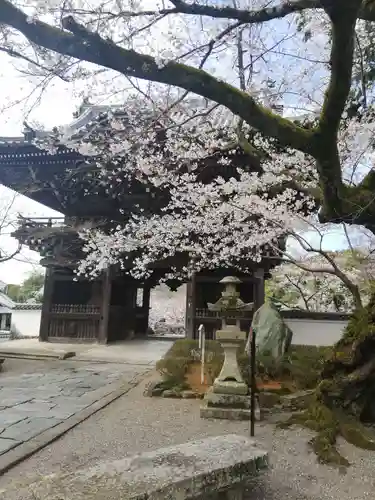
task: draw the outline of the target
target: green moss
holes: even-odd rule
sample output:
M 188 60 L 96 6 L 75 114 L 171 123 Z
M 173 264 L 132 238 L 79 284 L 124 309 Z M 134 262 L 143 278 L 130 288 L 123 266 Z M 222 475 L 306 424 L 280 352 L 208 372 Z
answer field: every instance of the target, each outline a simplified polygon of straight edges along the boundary
M 366 337 L 375 336 L 375 294 L 372 294 L 369 303 L 363 308 L 355 312 L 349 321 L 342 338 L 335 346 L 335 353 L 340 352 L 343 346 L 351 345 L 355 341 L 360 341 L 366 338 Z
M 328 429 L 317 434 L 310 442 L 311 447 L 317 456 L 320 463 L 332 465 L 339 467 L 348 467 L 350 464 L 347 459 L 340 454 L 335 446 L 337 435 L 336 429 Z
M 350 443 L 360 448 L 375 451 L 375 435 L 368 429 L 359 422 L 353 419 L 344 416 L 339 419 L 339 426 L 341 435 Z
M 320 462 L 341 467 L 346 467 L 350 465 L 347 459 L 340 454 L 336 447 L 337 437 L 340 435 L 347 441 L 357 447 L 368 450 L 375 451 L 375 436 L 371 431 L 358 421 L 353 418 L 349 417 L 342 412 L 331 410 L 316 400 L 307 410 L 294 414 L 285 422 L 278 424 L 279 428 L 287 428 L 293 425 L 300 425 L 318 433 L 310 442 L 310 443 Z
M 317 386 L 316 390 L 316 394 L 319 400 L 325 394 L 333 392 L 337 386 L 337 382 L 335 378 L 331 378 L 333 379 L 325 379 L 320 382 Z
M 340 467 L 346 467 L 350 465 L 346 458 L 339 453 L 336 447 L 336 441 L 340 431 L 339 421 L 332 411 L 328 408 L 315 400 L 308 409 L 302 412 L 292 415 L 289 420 L 279 425 L 279 427 L 286 428 L 292 425 L 300 425 L 318 433 L 311 439 L 310 443 L 320 463 L 328 464 Z
M 336 359 L 342 363 L 350 363 L 351 361 L 351 357 L 349 353 L 344 351 L 337 351 L 335 354 Z
M 171 378 L 163 380 L 162 381 L 158 383 L 155 387 L 162 390 L 169 390 L 174 388 L 176 383 L 176 381 Z

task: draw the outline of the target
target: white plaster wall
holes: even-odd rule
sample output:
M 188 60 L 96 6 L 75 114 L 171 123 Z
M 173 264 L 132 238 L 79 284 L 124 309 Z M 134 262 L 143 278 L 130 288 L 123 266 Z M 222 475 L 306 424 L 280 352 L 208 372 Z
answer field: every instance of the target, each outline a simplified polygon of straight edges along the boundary
M 332 345 L 339 340 L 346 325 L 347 325 L 347 321 L 343 320 L 324 320 L 302 319 L 285 319 L 285 321 L 289 327 L 293 332 L 293 338 L 292 343 L 302 345 L 328 346 Z
M 323 346 L 332 345 L 339 340 L 348 321 L 340 320 L 324 320 L 302 319 L 284 319 L 293 332 L 293 344 Z M 12 331 L 16 330 L 21 336 L 28 337 L 38 337 L 41 317 L 41 310 L 12 310 Z
M 13 310 L 12 315 L 11 330 L 21 336 L 26 337 L 38 337 L 41 317 L 41 310 Z

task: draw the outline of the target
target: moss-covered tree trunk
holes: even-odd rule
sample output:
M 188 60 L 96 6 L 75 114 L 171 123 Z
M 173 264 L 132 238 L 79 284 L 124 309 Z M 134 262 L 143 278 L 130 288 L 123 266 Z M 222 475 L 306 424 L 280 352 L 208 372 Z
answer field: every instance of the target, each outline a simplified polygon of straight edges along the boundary
M 325 364 L 322 375 L 323 380 L 318 389 L 318 396 L 322 403 L 333 411 L 337 410 L 355 418 L 365 423 L 375 423 L 375 292 L 368 305 L 355 313 L 348 325 L 341 340 L 335 345 L 332 356 Z

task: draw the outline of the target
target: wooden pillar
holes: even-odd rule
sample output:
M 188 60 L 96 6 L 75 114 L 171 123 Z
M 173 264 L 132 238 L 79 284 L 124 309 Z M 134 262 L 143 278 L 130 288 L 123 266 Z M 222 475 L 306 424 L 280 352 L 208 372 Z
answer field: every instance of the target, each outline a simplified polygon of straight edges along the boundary
M 186 337 L 190 338 L 189 333 L 190 320 L 191 316 L 190 312 L 191 294 L 191 282 L 190 281 L 186 284 L 186 288 L 185 309 L 185 327 Z
M 185 326 L 186 332 L 186 337 L 191 339 L 195 338 L 195 325 L 196 303 L 196 278 L 195 274 L 193 274 L 190 282 L 187 283 L 186 296 Z
M 254 312 L 265 303 L 265 288 L 264 273 L 264 269 L 262 268 L 258 268 L 254 273 L 255 282 L 254 283 Z
M 55 276 L 53 268 L 46 268 L 44 284 L 43 301 L 42 305 L 40 325 L 39 334 L 39 341 L 48 341 L 49 332 L 50 314 L 52 303 L 53 294 L 55 281 Z
M 143 289 L 143 298 L 142 305 L 144 312 L 144 332 L 141 333 L 147 333 L 147 331 L 149 326 L 149 322 L 150 302 L 150 294 L 151 290 L 150 287 L 145 285 Z
M 112 272 L 108 268 L 104 273 L 102 283 L 101 311 L 101 315 L 98 336 L 98 342 L 102 344 L 108 343 L 109 323 L 110 306 L 111 298 Z

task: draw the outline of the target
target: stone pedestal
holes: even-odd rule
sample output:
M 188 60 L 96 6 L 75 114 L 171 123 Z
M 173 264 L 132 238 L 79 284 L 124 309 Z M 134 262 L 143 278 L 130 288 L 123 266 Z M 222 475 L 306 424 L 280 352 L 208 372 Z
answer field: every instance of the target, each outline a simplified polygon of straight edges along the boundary
M 236 420 L 250 420 L 250 396 L 248 387 L 241 375 L 237 360 L 237 354 L 238 348 L 241 342 L 246 340 L 246 333 L 241 331 L 237 326 L 228 326 L 223 329 L 216 332 L 216 338 L 222 345 L 224 352 L 224 362 L 220 373 L 214 382 L 212 387 L 206 394 L 200 412 L 201 418 L 214 418 Z M 260 418 L 259 411 L 256 411 L 256 418 Z

